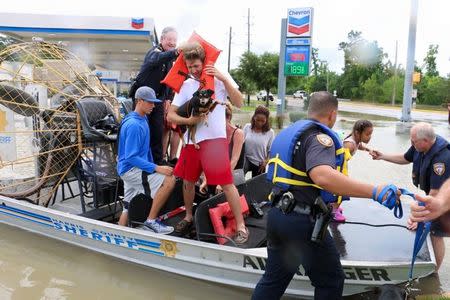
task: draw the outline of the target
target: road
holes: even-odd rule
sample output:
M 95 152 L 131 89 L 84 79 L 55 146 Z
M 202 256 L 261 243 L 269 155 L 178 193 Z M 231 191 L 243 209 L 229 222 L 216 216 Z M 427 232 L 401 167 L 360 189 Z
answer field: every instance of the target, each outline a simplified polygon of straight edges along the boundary
M 373 104 L 365 103 L 358 103 L 347 101 L 339 101 L 339 110 L 342 111 L 366 114 L 376 115 L 395 118 L 400 119 L 402 111 L 400 107 L 394 107 L 382 106 Z M 448 121 L 448 113 L 444 111 L 434 111 L 419 109 L 413 109 L 411 115 L 412 121 Z M 302 102 L 296 99 L 290 98 L 288 101 L 288 105 L 296 108 L 304 106 Z

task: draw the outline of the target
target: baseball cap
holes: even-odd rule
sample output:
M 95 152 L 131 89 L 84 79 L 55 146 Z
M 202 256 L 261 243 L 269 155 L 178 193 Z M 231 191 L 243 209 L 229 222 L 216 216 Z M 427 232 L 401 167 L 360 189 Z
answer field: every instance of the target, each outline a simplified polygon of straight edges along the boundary
M 135 99 L 141 99 L 148 102 L 152 102 L 157 103 L 162 102 L 162 101 L 156 98 L 156 96 L 155 91 L 151 88 L 146 86 L 142 86 L 137 89 L 135 95 Z

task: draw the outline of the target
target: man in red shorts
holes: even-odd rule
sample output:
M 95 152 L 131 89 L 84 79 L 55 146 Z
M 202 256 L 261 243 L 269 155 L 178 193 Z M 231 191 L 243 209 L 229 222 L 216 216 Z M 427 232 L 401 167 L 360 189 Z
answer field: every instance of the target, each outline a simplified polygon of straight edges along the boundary
M 168 117 L 169 121 L 179 125 L 196 125 L 195 141 L 200 147 L 196 149 L 186 132 L 184 139 L 186 146 L 182 150 L 177 164 L 174 171 L 174 175 L 183 179 L 184 188 L 183 194 L 186 211 L 186 217 L 175 226 L 175 232 L 184 233 L 192 227 L 193 219 L 192 211 L 195 194 L 195 183 L 203 171 L 209 184 L 222 186 L 226 198 L 233 212 L 237 225 L 237 231 L 234 241 L 238 244 L 244 244 L 248 239 L 248 230 L 245 225 L 241 210 L 238 191 L 234 185 L 228 154 L 228 146 L 226 135 L 225 104 L 228 95 L 232 103 L 239 108 L 242 104 L 242 96 L 235 81 L 227 74 L 220 73 L 213 65 L 203 65 L 205 52 L 199 43 L 190 43 L 182 47 L 183 57 L 190 74 L 196 79 L 189 78 L 183 84 L 178 94 L 176 94 L 169 110 Z M 214 75 L 215 101 L 220 102 L 213 111 L 208 114 L 206 124 L 205 116 L 184 118 L 177 115 L 177 109 L 190 99 L 200 86 L 199 79 L 203 69 L 207 75 Z

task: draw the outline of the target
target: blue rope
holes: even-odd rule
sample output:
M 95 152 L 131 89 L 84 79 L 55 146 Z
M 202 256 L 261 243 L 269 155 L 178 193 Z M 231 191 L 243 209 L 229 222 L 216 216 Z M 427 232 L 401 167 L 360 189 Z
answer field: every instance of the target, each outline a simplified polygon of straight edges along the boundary
M 413 252 L 410 269 L 409 270 L 409 280 L 412 280 L 413 276 L 413 274 L 414 264 L 418 254 L 422 247 L 430 231 L 431 226 L 431 222 L 419 222 L 416 231 L 415 239 L 414 243 Z M 401 193 L 405 195 L 409 196 L 415 200 L 416 200 L 415 195 L 407 190 L 405 189 L 400 189 Z M 418 202 L 420 206 L 424 206 L 426 205 L 422 202 Z
M 377 192 L 377 187 L 374 187 L 372 195 L 372 199 L 383 205 L 391 210 L 394 209 L 394 216 L 399 219 L 403 217 L 403 211 L 401 201 L 397 199 L 397 192 L 398 188 L 394 185 L 392 184 L 388 184 L 390 185 L 385 186 L 378 195 L 378 198 L 376 194 Z M 383 201 L 385 194 L 387 194 L 386 199 Z M 402 189 L 399 190 L 402 191 Z
M 401 202 L 397 198 L 397 186 L 390 184 L 383 188 L 377 198 L 377 187 L 373 188 L 372 198 L 376 201 L 385 206 L 391 210 L 394 209 L 394 215 L 398 218 L 402 218 L 403 212 Z M 409 280 L 411 281 L 413 277 L 413 272 L 414 266 L 417 256 L 423 245 L 430 231 L 431 226 L 431 222 L 419 222 L 417 227 L 414 244 L 412 258 L 409 273 Z M 415 195 L 407 190 L 400 188 L 399 190 L 402 195 L 407 195 L 416 200 Z M 383 198 L 386 193 L 387 195 L 386 199 L 383 202 Z M 419 201 L 419 205 L 424 206 L 425 204 Z

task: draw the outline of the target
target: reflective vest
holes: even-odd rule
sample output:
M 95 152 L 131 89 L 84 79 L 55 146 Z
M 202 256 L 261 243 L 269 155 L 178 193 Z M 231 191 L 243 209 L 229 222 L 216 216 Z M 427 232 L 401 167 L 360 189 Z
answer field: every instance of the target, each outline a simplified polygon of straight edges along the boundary
M 268 165 L 267 180 L 271 181 L 280 191 L 287 191 L 294 186 L 306 187 L 307 186 L 314 187 L 321 190 L 321 196 L 326 203 L 335 202 L 341 203 L 343 196 L 336 196 L 329 192 L 324 190 L 319 186 L 311 182 L 306 172 L 293 167 L 292 163 L 296 146 L 302 134 L 312 127 L 317 126 L 321 131 L 329 136 L 333 140 L 336 151 L 335 154 L 336 160 L 336 169 L 343 174 L 348 175 L 347 166 L 347 161 L 351 156 L 349 151 L 345 151 L 341 141 L 336 133 L 324 125 L 318 122 L 310 120 L 300 120 L 289 127 L 281 131 L 274 140 L 271 147 Z M 293 175 L 299 176 L 302 180 L 292 178 Z
M 450 151 L 450 144 L 442 137 L 437 135 L 435 142 L 429 151 L 425 154 L 415 151 L 413 158 L 413 167 L 412 176 L 413 184 L 423 190 L 427 195 L 430 190 L 430 179 L 433 166 L 431 165 L 434 157 L 443 151 Z

